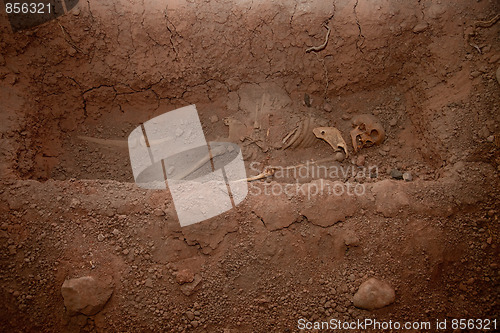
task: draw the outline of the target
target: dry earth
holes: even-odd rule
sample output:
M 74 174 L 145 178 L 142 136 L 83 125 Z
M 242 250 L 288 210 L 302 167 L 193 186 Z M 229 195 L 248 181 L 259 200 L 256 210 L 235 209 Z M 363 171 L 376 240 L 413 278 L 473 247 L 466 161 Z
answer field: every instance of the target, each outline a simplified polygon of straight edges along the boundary
M 497 1 L 363 1 L 225 1 L 184 1 L 82 0 L 68 14 L 30 29 L 13 32 L 2 8 L 0 20 L 0 178 L 0 327 L 3 332 L 77 331 L 252 332 L 297 332 L 300 317 L 310 321 L 375 319 L 399 321 L 431 321 L 458 318 L 498 318 L 499 312 L 499 217 L 500 23 L 494 20 L 500 9 Z M 111 144 L 109 140 L 125 140 L 132 129 L 157 115 L 192 103 L 197 106 L 207 140 L 231 141 L 241 145 L 249 177 L 269 166 L 291 166 L 332 157 L 333 149 L 320 139 L 305 139 L 304 144 L 284 149 L 283 137 L 306 120 L 317 126 L 337 126 L 347 143 L 350 156 L 341 162 L 322 163 L 329 174 L 281 175 L 250 183 L 250 195 L 237 208 L 209 220 L 181 229 L 169 191 L 139 189 L 134 183 L 127 150 Z M 90 275 L 99 282 L 112 280 L 112 296 L 98 314 L 75 314 L 65 308 L 61 287 L 66 280 Z M 354 115 L 374 114 L 386 131 L 384 144 L 354 151 L 349 136 Z M 354 306 L 353 297 L 362 283 L 373 277 L 388 283 L 395 291 L 394 303 L 371 312 Z M 315 193 L 319 185 L 350 184 L 364 190 L 361 195 Z M 326 47 L 317 52 L 305 50 L 324 43 L 327 25 L 331 30 Z M 291 183 L 297 190 L 287 194 L 275 191 Z M 97 138 L 102 142 L 82 140 L 81 136 Z M 374 166 L 376 172 L 356 174 Z M 351 174 L 331 174 L 341 168 Z

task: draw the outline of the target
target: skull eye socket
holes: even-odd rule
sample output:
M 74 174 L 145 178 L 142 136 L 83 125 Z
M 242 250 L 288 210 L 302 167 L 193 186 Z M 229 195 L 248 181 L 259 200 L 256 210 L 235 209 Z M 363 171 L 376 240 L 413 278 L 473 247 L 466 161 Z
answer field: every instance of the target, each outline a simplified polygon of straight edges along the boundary
M 378 131 L 374 129 L 374 131 L 373 129 L 370 133 L 370 136 L 375 139 L 377 139 L 379 137 L 379 133 Z

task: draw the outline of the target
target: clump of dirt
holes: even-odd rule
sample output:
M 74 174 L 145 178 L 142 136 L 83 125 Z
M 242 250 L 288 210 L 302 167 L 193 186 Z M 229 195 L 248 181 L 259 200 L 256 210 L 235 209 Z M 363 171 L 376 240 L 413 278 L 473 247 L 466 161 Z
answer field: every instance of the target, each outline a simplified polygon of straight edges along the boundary
M 0 26 L 1 170 L 0 207 L 1 323 L 5 331 L 111 331 L 240 332 L 299 331 L 299 319 L 307 322 L 372 318 L 379 320 L 432 322 L 447 319 L 495 319 L 498 314 L 498 201 L 500 86 L 497 76 L 500 60 L 498 3 L 459 1 L 452 4 L 429 1 L 402 2 L 336 1 L 329 2 L 201 1 L 134 2 L 129 0 L 81 1 L 74 9 L 54 20 L 14 33 L 4 17 Z M 241 146 L 249 178 L 273 166 L 273 176 L 249 183 L 249 195 L 237 208 L 203 222 L 181 229 L 169 191 L 139 189 L 134 183 L 126 140 L 131 131 L 153 117 L 189 104 L 196 104 L 207 141 L 231 141 Z M 84 303 L 88 295 L 74 301 L 78 306 L 101 310 L 76 314 L 66 310 L 60 288 L 66 280 L 91 276 L 84 279 L 112 285 L 98 307 Z M 370 114 L 386 132 L 383 142 L 354 151 L 350 135 L 357 115 Z M 391 301 L 364 311 L 352 302 L 361 285 L 372 278 L 380 280 Z M 347 144 L 348 158 L 336 158 L 331 145 L 312 134 L 315 127 L 337 127 Z

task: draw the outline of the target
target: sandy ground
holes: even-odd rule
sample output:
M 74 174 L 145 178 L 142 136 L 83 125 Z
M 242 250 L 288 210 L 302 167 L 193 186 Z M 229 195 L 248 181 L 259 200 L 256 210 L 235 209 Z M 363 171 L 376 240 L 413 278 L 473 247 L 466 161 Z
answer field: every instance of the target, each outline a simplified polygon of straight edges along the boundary
M 0 329 L 5 332 L 78 331 L 253 332 L 298 332 L 298 320 L 313 321 L 370 319 L 420 322 L 459 319 L 498 319 L 499 250 L 498 245 L 500 76 L 499 5 L 494 1 L 320 1 L 115 1 L 82 1 L 66 15 L 32 28 L 13 32 L 3 11 L 0 20 L 0 217 Z M 201 223 L 181 228 L 169 191 L 140 189 L 134 182 L 127 147 L 112 143 L 125 140 L 134 128 L 154 117 L 189 104 L 196 104 L 207 141 L 230 141 L 240 145 L 249 177 L 269 166 L 291 167 L 336 156 L 331 146 L 311 133 L 318 126 L 338 127 L 347 144 L 349 158 L 317 164 L 324 173 L 282 174 L 249 183 L 250 193 L 238 207 Z M 92 275 L 98 282 L 111 280 L 112 295 L 98 314 L 70 313 L 60 291 L 65 280 Z M 361 284 L 372 277 L 388 283 L 395 292 L 395 301 L 379 309 L 367 310 L 354 305 L 353 298 Z M 350 135 L 356 115 L 372 114 L 385 132 L 383 143 L 355 151 Z M 346 189 L 342 194 L 317 190 L 337 186 Z M 324 43 L 330 28 L 326 46 L 318 52 L 305 50 Z

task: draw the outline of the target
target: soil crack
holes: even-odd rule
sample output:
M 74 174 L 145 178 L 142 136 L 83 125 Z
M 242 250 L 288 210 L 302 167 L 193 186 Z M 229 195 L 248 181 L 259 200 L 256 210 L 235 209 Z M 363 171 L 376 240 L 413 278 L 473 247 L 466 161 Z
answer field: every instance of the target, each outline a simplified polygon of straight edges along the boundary
M 364 43 L 364 40 L 365 38 L 362 32 L 362 30 L 358 17 L 357 12 L 357 8 L 359 0 L 356 0 L 356 1 L 354 5 L 353 10 L 355 17 L 357 27 L 358 25 L 359 34 L 358 32 L 358 37 L 356 41 L 356 47 L 362 54 L 363 52 L 363 50 L 361 48 Z

